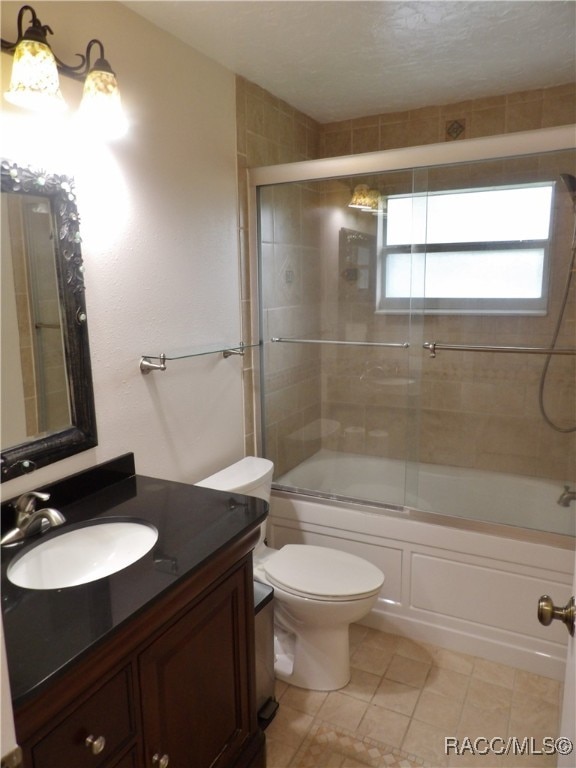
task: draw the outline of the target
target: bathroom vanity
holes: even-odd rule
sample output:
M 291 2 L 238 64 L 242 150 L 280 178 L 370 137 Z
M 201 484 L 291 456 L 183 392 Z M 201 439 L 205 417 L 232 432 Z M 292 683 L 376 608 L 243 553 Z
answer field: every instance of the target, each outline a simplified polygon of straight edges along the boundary
M 2 549 L 2 585 L 5 635 L 18 742 L 23 750 L 25 768 L 227 768 L 265 768 L 264 736 L 258 727 L 255 702 L 253 574 L 251 552 L 258 539 L 258 528 L 266 517 L 267 505 L 259 499 L 135 475 L 131 453 L 45 489 L 52 494 L 49 504 L 65 514 L 65 525 L 100 518 L 144 521 L 158 529 L 158 542 L 148 554 L 123 570 L 90 583 L 62 589 L 30 590 L 17 587 L 7 579 L 6 569 L 22 547 Z

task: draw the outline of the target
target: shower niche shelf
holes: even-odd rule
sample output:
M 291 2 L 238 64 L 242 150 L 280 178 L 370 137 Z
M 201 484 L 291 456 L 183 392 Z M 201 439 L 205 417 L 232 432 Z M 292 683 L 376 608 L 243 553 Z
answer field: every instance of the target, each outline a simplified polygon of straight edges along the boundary
M 148 355 L 141 356 L 139 365 L 140 371 L 144 374 L 148 374 L 154 371 L 165 371 L 167 362 L 214 354 L 221 354 L 225 358 L 235 355 L 239 356 L 243 356 L 246 349 L 254 348 L 259 346 L 259 344 L 247 344 L 240 342 L 236 344 L 213 344 L 195 347 L 183 352 L 175 352 L 170 354 Z

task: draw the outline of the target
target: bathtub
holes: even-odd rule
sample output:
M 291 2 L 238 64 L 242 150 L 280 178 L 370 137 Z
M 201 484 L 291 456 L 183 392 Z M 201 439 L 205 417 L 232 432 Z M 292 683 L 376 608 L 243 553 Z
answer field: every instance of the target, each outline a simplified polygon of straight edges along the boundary
M 274 482 L 266 534 L 269 545 L 278 549 L 288 543 L 304 543 L 337 548 L 365 558 L 382 569 L 386 578 L 376 606 L 362 623 L 381 630 L 404 635 L 420 643 L 436 645 L 563 680 L 568 633 L 560 621 L 544 628 L 537 620 L 538 598 L 549 593 L 557 604 L 564 605 L 571 595 L 574 561 L 574 505 L 567 509 L 555 504 L 562 489 L 559 484 L 482 473 L 431 466 L 418 468 L 418 492 L 404 502 L 404 474 L 416 477 L 416 468 L 393 462 L 377 460 L 323 450 Z M 386 484 L 373 482 L 374 469 L 386 477 Z M 550 532 L 536 531 L 538 513 Z M 360 500 L 362 495 L 371 497 L 371 503 Z M 376 487 L 383 492 L 376 498 Z
M 556 503 L 563 489 L 562 482 L 450 466 L 408 463 L 401 461 L 323 449 L 275 481 L 277 487 L 316 491 L 323 496 L 336 497 L 376 504 L 410 508 L 426 512 L 435 512 L 448 516 L 550 532 L 570 536 L 576 536 L 576 503 L 564 508 Z

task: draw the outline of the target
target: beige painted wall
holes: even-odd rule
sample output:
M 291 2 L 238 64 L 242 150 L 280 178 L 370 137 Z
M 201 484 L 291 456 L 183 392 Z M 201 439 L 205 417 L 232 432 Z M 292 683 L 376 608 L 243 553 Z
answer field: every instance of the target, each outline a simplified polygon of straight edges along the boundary
M 2 153 L 12 159 L 76 176 L 85 269 L 86 293 L 99 441 L 98 447 L 2 485 L 4 499 L 133 450 L 138 473 L 181 481 L 196 481 L 243 455 L 242 367 L 239 358 L 206 357 L 169 363 L 167 372 L 142 376 L 138 366 L 141 355 L 174 352 L 213 342 L 237 343 L 240 338 L 239 282 L 237 244 L 237 197 L 234 75 L 143 20 L 121 4 L 112 2 L 42 2 L 36 8 L 43 23 L 54 28 L 53 47 L 60 58 L 70 63 L 92 36 L 103 40 L 108 58 L 117 73 L 132 127 L 127 138 L 107 149 L 65 124 L 55 127 L 50 120 L 35 121 L 1 102 Z M 15 19 L 21 3 L 2 2 L 2 37 L 16 39 Z M 1 754 L 11 749 L 14 738 L 8 703 L 3 701 Z M 79 84 L 63 79 L 62 88 L 71 105 L 79 103 Z M 11 58 L 2 53 L 2 74 L 5 81 L 11 68 Z M 10 691 L 2 666 L 2 691 Z
M 127 138 L 105 147 L 85 133 L 73 130 L 68 121 L 57 127 L 49 120 L 36 121 L 2 101 L 3 154 L 22 163 L 30 162 L 75 176 L 81 220 L 89 332 L 94 380 L 99 443 L 96 448 L 2 485 L 4 499 L 128 451 L 134 451 L 139 473 L 192 482 L 243 456 L 242 362 L 236 357 L 224 360 L 218 355 L 169 363 L 166 372 L 143 376 L 139 370 L 140 356 L 188 350 L 211 342 L 237 343 L 240 339 L 235 111 L 235 75 L 142 19 L 118 2 L 44 2 L 35 10 L 54 31 L 51 41 L 57 56 L 70 63 L 92 36 L 103 40 L 107 57 L 117 73 L 131 127 Z M 17 2 L 2 2 L 2 36 L 16 39 Z M 80 100 L 80 84 L 62 77 L 61 88 L 73 109 Z M 12 58 L 2 53 L 3 77 L 9 74 Z

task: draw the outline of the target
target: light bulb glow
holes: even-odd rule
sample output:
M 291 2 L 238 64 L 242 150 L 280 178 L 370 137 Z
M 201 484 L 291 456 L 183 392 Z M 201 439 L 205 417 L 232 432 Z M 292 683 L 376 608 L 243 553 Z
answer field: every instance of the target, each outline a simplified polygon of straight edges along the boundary
M 119 138 L 127 132 L 128 124 L 122 108 L 121 99 L 115 75 L 111 72 L 99 70 L 93 70 L 86 76 L 82 100 L 79 110 L 79 115 L 85 128 L 90 129 L 106 138 Z
M 18 45 L 15 51 L 10 85 L 8 91 L 4 95 L 6 100 L 16 105 L 29 110 L 64 111 L 67 107 L 60 90 L 58 72 L 56 62 L 50 48 L 47 44 L 37 41 L 24 39 Z

